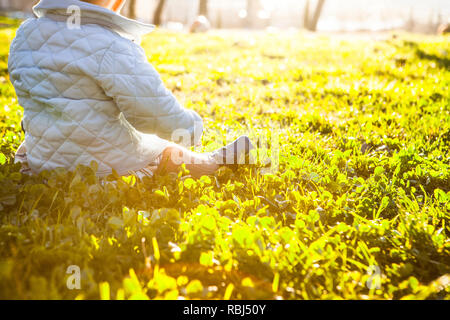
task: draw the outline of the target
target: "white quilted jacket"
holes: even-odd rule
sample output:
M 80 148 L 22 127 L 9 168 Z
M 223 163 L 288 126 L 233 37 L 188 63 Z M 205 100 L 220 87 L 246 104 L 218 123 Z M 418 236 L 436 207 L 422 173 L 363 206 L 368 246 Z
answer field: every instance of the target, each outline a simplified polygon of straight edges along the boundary
M 61 167 L 72 170 L 79 164 L 89 165 L 94 159 L 98 164 L 98 175 L 108 175 L 113 168 L 120 174 L 125 174 L 130 170 L 139 170 L 154 160 L 164 150 L 175 129 L 186 129 L 197 144 L 201 137 L 202 120 L 195 111 L 184 109 L 164 86 L 157 72 L 148 62 L 144 51 L 138 44 L 140 36 L 152 30 L 153 26 L 130 20 L 109 10 L 77 0 L 41 0 L 34 8 L 35 18 L 25 21 L 18 30 L 10 48 L 9 65 L 10 78 L 18 97 L 18 102 L 24 109 L 25 144 L 29 166 L 34 173 Z M 77 28 L 69 27 L 67 21 L 71 12 L 66 9 L 75 4 L 81 9 L 81 26 Z

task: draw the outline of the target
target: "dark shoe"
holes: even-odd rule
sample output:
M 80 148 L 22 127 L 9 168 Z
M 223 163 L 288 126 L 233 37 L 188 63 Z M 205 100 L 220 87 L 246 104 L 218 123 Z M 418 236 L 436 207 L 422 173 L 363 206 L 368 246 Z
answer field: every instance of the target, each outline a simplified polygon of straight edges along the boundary
M 242 136 L 237 139 L 231 143 L 226 146 L 219 149 L 211 153 L 210 157 L 212 157 L 216 164 L 230 167 L 234 169 L 238 167 L 236 165 L 249 164 L 253 163 L 250 151 L 254 149 L 254 147 L 250 140 L 248 136 Z

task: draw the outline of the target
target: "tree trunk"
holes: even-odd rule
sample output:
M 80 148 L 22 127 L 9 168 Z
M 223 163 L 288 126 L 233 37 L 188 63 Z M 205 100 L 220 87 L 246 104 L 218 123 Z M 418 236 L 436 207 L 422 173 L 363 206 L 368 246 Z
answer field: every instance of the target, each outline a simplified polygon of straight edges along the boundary
M 159 0 L 159 2 L 156 9 L 154 13 L 153 21 L 153 25 L 154 24 L 158 26 L 161 25 L 161 20 L 162 14 L 164 7 L 166 1 L 164 0 Z
M 310 4 L 309 0 L 306 0 L 305 3 L 304 14 L 303 19 L 304 17 L 303 26 L 305 29 L 309 29 L 309 4 Z
M 325 1 L 326 0 L 318 0 L 316 8 L 313 15 L 312 20 L 309 21 L 309 28 L 307 28 L 311 31 L 316 31 L 317 29 L 317 25 L 323 8 Z
M 203 16 L 207 17 L 208 13 L 208 0 L 200 0 L 199 3 L 199 10 L 198 14 L 199 16 Z
M 247 0 L 247 10 L 246 8 L 247 13 L 246 22 L 246 26 L 247 28 L 251 28 L 255 27 L 256 22 L 259 8 L 260 7 L 260 3 L 259 0 Z
M 130 19 L 136 19 L 136 0 L 129 0 L 128 13 L 128 15 Z

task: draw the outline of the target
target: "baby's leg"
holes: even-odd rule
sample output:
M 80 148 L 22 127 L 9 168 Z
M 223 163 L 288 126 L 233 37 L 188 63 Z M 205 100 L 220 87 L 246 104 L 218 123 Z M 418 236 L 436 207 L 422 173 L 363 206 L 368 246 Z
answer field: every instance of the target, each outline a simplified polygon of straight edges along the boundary
M 218 169 L 220 165 L 226 165 L 236 169 L 237 165 L 246 163 L 245 158 L 250 155 L 250 151 L 254 148 L 249 138 L 245 136 L 242 136 L 226 146 L 211 153 L 204 154 L 196 153 L 177 145 L 170 146 L 165 149 L 162 154 L 162 158 L 160 164 L 155 172 L 157 174 L 163 174 L 171 172 L 178 172 L 180 166 L 184 163 L 186 167 L 194 177 L 199 177 L 212 174 Z
M 212 175 L 220 166 L 207 154 L 196 153 L 180 146 L 169 146 L 163 152 L 161 162 L 155 173 L 158 174 L 165 174 L 171 172 L 177 172 L 183 162 L 192 176 L 198 178 L 204 175 Z

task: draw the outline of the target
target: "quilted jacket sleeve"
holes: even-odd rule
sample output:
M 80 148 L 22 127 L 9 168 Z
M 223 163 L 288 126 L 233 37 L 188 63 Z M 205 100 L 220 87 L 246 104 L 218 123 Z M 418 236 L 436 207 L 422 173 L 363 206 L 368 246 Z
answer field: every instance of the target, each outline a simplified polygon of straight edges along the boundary
M 144 51 L 140 46 L 127 42 L 115 41 L 104 54 L 98 72 L 98 82 L 108 97 L 113 98 L 119 108 L 123 113 L 126 119 L 138 130 L 144 133 L 155 134 L 164 139 L 191 144 L 198 144 L 201 138 L 203 127 L 202 118 L 194 111 L 183 108 L 172 93 L 166 89 L 158 73 L 148 61 Z

